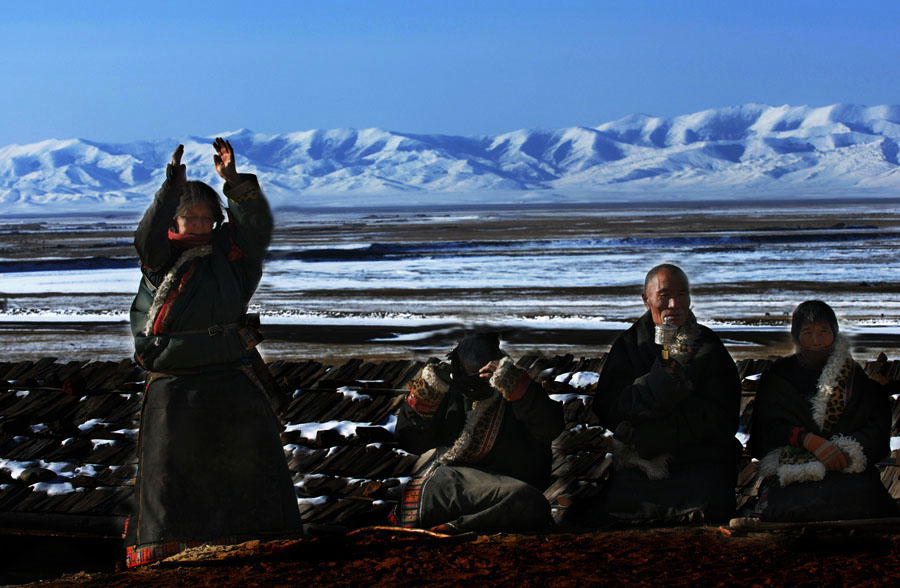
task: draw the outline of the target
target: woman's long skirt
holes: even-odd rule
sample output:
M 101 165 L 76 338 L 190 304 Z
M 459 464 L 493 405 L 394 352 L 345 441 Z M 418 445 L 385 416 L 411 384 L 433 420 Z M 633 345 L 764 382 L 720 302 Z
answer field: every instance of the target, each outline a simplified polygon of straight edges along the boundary
M 127 562 L 129 566 L 155 561 L 190 546 L 205 543 L 230 543 L 251 538 L 301 531 L 296 497 L 279 436 L 279 425 L 265 396 L 238 368 L 218 372 L 187 375 L 160 375 L 151 379 L 145 390 L 138 447 L 139 468 L 135 484 L 135 514 L 129 521 L 126 537 Z

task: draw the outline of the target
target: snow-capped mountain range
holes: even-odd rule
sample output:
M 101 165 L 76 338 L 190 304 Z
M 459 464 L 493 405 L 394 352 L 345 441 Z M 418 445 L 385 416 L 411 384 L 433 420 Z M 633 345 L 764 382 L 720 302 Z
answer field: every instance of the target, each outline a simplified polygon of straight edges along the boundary
M 247 130 L 225 133 L 237 150 L 239 171 L 258 173 L 274 207 L 566 201 L 679 198 L 870 196 L 900 196 L 900 105 L 864 106 L 840 104 L 824 107 L 748 104 L 667 118 L 634 115 L 593 127 L 573 127 L 554 130 L 518 130 L 494 136 L 421 135 L 375 129 L 314 130 L 267 136 Z M 164 178 L 164 167 L 178 143 L 184 143 L 189 177 L 221 186 L 212 166 L 211 137 L 189 137 L 116 144 L 77 139 L 55 140 L 0 148 L 0 214 L 93 211 L 141 211 Z

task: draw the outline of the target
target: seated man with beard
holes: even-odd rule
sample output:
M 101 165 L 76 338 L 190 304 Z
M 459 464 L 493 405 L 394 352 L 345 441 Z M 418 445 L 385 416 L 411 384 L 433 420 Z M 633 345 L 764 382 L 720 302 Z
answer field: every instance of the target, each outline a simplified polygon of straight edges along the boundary
M 593 409 L 603 425 L 615 433 L 611 440 L 615 468 L 600 496 L 598 509 L 591 516 L 595 521 L 622 520 L 631 521 L 728 520 L 735 508 L 736 467 L 742 448 L 734 436 L 739 423 L 740 383 L 736 366 L 719 338 L 708 328 L 698 324 L 690 308 L 689 282 L 684 272 L 675 265 L 665 264 L 652 268 L 646 276 L 642 297 L 648 312 L 614 341 L 602 371 Z M 655 326 L 667 322 L 679 329 L 668 359 L 663 359 L 663 347 L 655 342 Z
M 392 524 L 452 533 L 463 531 L 486 532 L 540 530 L 551 526 L 550 505 L 542 493 L 550 481 L 552 440 L 562 431 L 564 423 L 561 405 L 549 398 L 542 388 L 500 350 L 496 333 L 465 337 L 449 355 L 450 363 L 429 363 L 409 385 L 410 391 L 398 414 L 396 436 L 402 448 L 422 456 L 397 508 L 391 517 Z

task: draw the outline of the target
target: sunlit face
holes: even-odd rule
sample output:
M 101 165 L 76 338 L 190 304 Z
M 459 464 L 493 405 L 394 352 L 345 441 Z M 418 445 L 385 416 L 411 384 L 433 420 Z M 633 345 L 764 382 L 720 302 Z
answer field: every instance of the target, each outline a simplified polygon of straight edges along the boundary
M 214 218 L 210 206 L 206 203 L 199 203 L 188 209 L 183 215 L 175 216 L 176 226 L 176 231 L 183 234 L 204 235 L 212 232 L 215 219 Z
M 669 323 L 679 327 L 687 322 L 691 302 L 688 282 L 680 273 L 671 271 L 667 269 L 662 269 L 650 280 L 645 291 L 642 295 L 645 306 L 650 311 L 655 324 L 662 324 L 668 316 Z
M 801 348 L 812 350 L 819 350 L 826 349 L 831 346 L 834 340 L 834 334 L 829 324 L 818 322 L 804 324 L 801 328 L 798 335 L 798 341 Z

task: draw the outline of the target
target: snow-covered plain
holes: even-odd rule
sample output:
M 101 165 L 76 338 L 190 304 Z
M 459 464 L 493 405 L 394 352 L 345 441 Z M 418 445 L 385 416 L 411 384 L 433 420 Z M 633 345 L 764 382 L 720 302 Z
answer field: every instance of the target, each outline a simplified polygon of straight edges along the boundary
M 571 238 L 470 241 L 399 242 L 388 246 L 371 242 L 337 243 L 327 249 L 313 241 L 290 247 L 276 244 L 252 305 L 269 323 L 290 324 L 405 325 L 441 325 L 448 322 L 536 328 L 622 328 L 643 310 L 637 287 L 649 265 L 674 258 L 688 271 L 693 283 L 704 286 L 694 293 L 694 309 L 700 319 L 721 326 L 742 325 L 745 319 L 768 313 L 777 317 L 793 310 L 803 284 L 875 284 L 894 280 L 886 270 L 896 262 L 900 230 L 864 227 L 783 232 L 718 232 L 701 234 L 593 239 Z M 135 261 L 133 267 L 39 271 L 7 271 L 0 274 L 0 292 L 10 297 L 0 315 L 0 321 L 124 322 L 140 273 Z M 851 296 L 836 296 L 829 301 L 849 323 L 887 329 L 898 324 L 900 299 L 862 287 Z M 873 206 L 868 214 L 900 214 L 900 206 Z M 743 283 L 754 283 L 758 289 L 744 290 L 733 288 Z M 715 214 L 705 209 L 696 214 Z M 795 284 L 780 287 L 787 280 Z
M 748 104 L 664 118 L 638 114 L 598 125 L 548 130 L 518 130 L 494 136 L 468 137 L 412 134 L 372 128 L 316 130 L 270 135 L 244 130 L 221 134 L 235 145 L 240 170 L 265 175 L 267 193 L 275 206 L 357 207 L 361 206 L 554 202 L 645 201 L 649 192 L 684 199 L 735 198 L 751 194 L 778 197 L 802 193 L 815 196 L 896 195 L 900 185 L 898 158 L 900 135 L 900 105 L 862 106 L 842 103 L 824 107 Z M 139 212 L 164 178 L 164 167 L 176 145 L 183 142 L 190 177 L 219 184 L 209 160 L 211 137 L 190 136 L 122 144 L 100 143 L 83 139 L 51 139 L 30 145 L 11 145 L 0 148 L 0 214 L 113 210 Z

